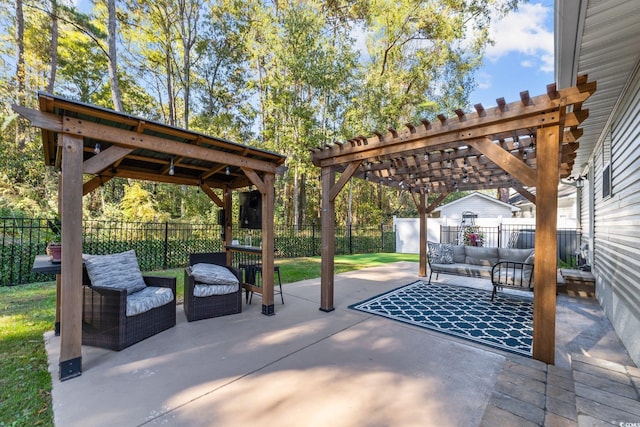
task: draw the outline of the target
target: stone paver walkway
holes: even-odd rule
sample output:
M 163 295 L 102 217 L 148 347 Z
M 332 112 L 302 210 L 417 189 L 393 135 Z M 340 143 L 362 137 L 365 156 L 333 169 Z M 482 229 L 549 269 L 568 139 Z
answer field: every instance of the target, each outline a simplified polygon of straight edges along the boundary
M 640 426 L 640 395 L 638 391 L 640 384 L 640 369 L 635 367 L 577 354 L 571 354 L 571 369 L 560 368 L 517 356 L 507 358 L 497 379 L 496 385 L 480 425 L 488 427 L 525 426 L 547 426 L 552 427 L 575 426 L 585 427 L 598 426 Z

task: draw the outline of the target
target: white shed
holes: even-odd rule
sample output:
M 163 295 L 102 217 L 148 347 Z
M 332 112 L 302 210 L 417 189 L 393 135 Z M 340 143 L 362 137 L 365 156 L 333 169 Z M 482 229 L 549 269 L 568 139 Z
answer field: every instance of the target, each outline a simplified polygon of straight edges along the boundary
M 442 206 L 434 210 L 434 213 L 439 213 L 438 217 L 457 221 L 461 220 L 463 212 L 472 212 L 477 215 L 476 218 L 511 218 L 516 213 L 520 211 L 520 208 L 501 201 L 484 193 L 474 192 L 464 197 Z

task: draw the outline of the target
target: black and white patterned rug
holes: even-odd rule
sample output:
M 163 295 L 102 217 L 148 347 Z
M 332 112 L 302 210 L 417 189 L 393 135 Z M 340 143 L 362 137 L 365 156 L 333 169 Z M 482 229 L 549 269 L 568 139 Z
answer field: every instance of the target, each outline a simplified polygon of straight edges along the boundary
M 532 298 L 500 293 L 491 302 L 491 291 L 452 285 L 418 281 L 350 306 L 350 308 L 433 330 L 506 351 L 530 357 L 532 353 L 533 309 L 533 302 Z

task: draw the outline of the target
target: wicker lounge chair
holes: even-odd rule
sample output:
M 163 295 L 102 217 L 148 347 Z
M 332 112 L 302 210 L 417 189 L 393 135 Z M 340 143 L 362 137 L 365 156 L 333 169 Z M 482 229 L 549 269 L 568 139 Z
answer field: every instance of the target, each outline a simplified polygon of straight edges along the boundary
M 83 309 L 82 344 L 89 345 L 119 351 L 136 343 L 176 325 L 176 278 L 142 276 L 144 283 L 147 287 L 145 291 L 167 293 L 163 289 L 169 288 L 172 292 L 171 300 L 157 307 L 149 309 L 134 315 L 127 315 L 127 299 L 136 293 L 128 291 L 126 287 L 118 288 L 97 286 L 93 285 L 85 268 L 83 276 Z
M 242 310 L 242 301 L 241 272 L 237 269 L 226 266 L 226 253 L 222 252 L 215 253 L 198 253 L 190 254 L 189 261 L 189 267 L 185 268 L 184 277 L 184 309 L 187 320 L 192 321 L 221 316 L 240 313 Z M 240 283 L 235 291 L 219 295 L 204 296 L 195 296 L 194 291 L 198 283 L 192 274 L 191 267 L 197 264 L 214 264 L 219 266 L 223 266 L 230 270 Z

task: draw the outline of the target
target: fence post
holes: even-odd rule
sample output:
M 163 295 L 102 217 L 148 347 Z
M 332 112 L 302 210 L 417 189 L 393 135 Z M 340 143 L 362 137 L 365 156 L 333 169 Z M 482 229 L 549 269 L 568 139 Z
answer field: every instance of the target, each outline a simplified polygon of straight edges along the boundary
M 163 269 L 167 270 L 168 262 L 168 222 L 165 222 L 165 233 L 164 250 L 164 254 Z
M 381 241 L 381 253 L 384 253 L 385 251 L 384 238 L 384 224 L 381 223 L 380 225 Z
M 498 224 L 498 242 L 497 247 L 500 248 L 502 247 L 501 243 L 502 229 L 502 224 Z
M 315 232 L 315 221 L 313 221 L 312 224 L 312 256 L 314 256 L 316 255 L 316 251 Z

